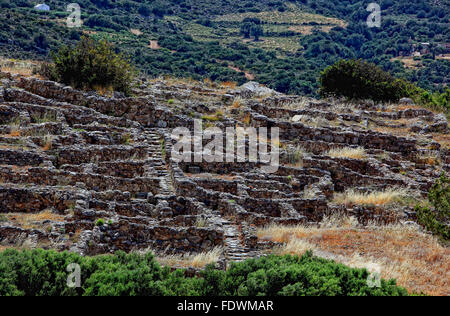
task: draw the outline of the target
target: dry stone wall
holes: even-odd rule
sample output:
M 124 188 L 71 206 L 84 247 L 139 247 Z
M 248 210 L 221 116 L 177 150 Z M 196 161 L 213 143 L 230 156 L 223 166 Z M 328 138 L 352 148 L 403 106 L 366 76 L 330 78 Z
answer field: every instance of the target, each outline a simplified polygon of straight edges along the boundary
M 305 102 L 304 98 L 273 93 L 266 97 L 258 96 L 259 86 L 224 91 L 194 83 L 170 85 L 160 81 L 148 82 L 135 92 L 138 97 L 101 97 L 96 94 L 79 91 L 57 83 L 30 78 L 3 75 L 0 91 L 0 237 L 0 245 L 41 247 L 74 251 L 85 255 L 149 249 L 167 253 L 199 253 L 223 247 L 222 264 L 261 255 L 266 245 L 256 238 L 256 228 L 271 224 L 290 225 L 303 224 L 316 225 L 327 215 L 338 212 L 356 217 L 362 226 L 373 220 L 386 223 L 415 220 L 415 214 L 409 206 L 393 211 L 374 206 L 335 205 L 334 196 L 352 188 L 367 192 L 403 187 L 423 198 L 439 173 L 450 171 L 450 151 L 428 137 L 428 143 L 418 137 L 400 136 L 360 127 L 363 122 L 391 128 L 403 128 L 403 124 L 381 123 L 387 120 L 413 120 L 419 135 L 449 132 L 446 118 L 422 109 L 408 109 L 391 112 L 382 111 L 373 104 L 358 104 L 357 111 L 337 112 L 331 103 L 315 101 Z M 224 117 L 211 124 L 221 128 L 234 126 L 280 127 L 281 165 L 275 174 L 261 172 L 262 163 L 177 163 L 170 155 L 174 142 L 170 133 L 175 126 L 193 128 L 193 117 L 225 110 Z M 365 159 L 330 157 L 327 153 L 330 149 L 363 147 L 367 155 Z M 166 105 L 170 98 L 198 112 L 191 117 Z M 300 147 L 309 153 L 295 163 L 288 162 L 290 147 Z M 307 125 L 309 118 L 319 118 L 328 122 L 325 126 Z M 425 164 L 431 154 L 439 159 L 439 165 Z M 306 104 L 302 109 L 292 109 L 294 103 Z M 232 105 L 235 98 L 243 104 L 239 107 Z M 295 122 L 294 117 L 307 119 Z

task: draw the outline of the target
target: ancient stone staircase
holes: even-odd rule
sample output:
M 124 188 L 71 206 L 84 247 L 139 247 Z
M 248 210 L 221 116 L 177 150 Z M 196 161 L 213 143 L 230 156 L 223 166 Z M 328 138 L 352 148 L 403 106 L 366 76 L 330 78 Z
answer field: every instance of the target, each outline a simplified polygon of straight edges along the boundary
M 240 262 L 250 258 L 255 257 L 255 253 L 251 252 L 251 250 L 243 244 L 242 237 L 237 224 L 223 218 L 222 223 L 224 231 L 224 236 L 225 258 L 228 264 L 234 262 Z
M 151 165 L 152 175 L 156 176 L 161 178 L 160 183 L 160 194 L 165 195 L 171 195 L 175 194 L 175 190 L 173 186 L 172 180 L 167 168 L 164 155 L 167 154 L 164 146 L 163 139 L 156 129 L 146 129 L 146 136 L 149 150 L 148 151 L 148 155 L 151 160 Z
M 163 83 L 156 88 L 151 86 L 140 98 L 112 99 L 93 96 L 50 82 L 23 79 L 22 85 L 11 81 L 11 85 L 23 88 L 5 89 L 4 100 L 0 94 L 0 213 L 40 214 L 51 218 L 33 224 L 31 229 L 24 228 L 8 214 L 6 225 L 0 224 L 0 242 L 13 241 L 19 235 L 40 236 L 32 243 L 40 245 L 45 238 L 55 241 L 49 247 L 64 250 L 77 242 L 85 254 L 110 252 L 119 249 L 127 251 L 151 247 L 164 250 L 168 247 L 175 252 L 206 252 L 217 246 L 223 246 L 226 263 L 237 262 L 261 255 L 254 228 L 272 224 L 290 225 L 319 222 L 327 211 L 335 209 L 331 203 L 335 193 L 358 188 L 379 191 L 392 187 L 406 187 L 424 197 L 435 178 L 444 170 L 450 170 L 449 149 L 444 150 L 428 135 L 396 136 L 390 133 L 391 128 L 403 133 L 404 125 L 421 120 L 434 129 L 446 124 L 431 112 L 420 110 L 380 112 L 375 108 L 370 111 L 346 108 L 339 113 L 329 105 L 310 104 L 303 109 L 283 108 L 283 100 L 289 103 L 296 101 L 286 97 L 267 98 L 262 101 L 252 100 L 253 106 L 241 99 L 241 108 L 224 112 L 227 118 L 242 123 L 242 113 L 249 113 L 248 126 L 281 126 L 282 152 L 300 147 L 305 153 L 300 166 L 284 159 L 276 174 L 261 173 L 256 165 L 236 163 L 171 164 L 169 173 L 167 156 L 170 152 L 169 136 L 171 126 L 186 126 L 192 110 L 198 116 L 203 112 L 196 110 L 202 103 L 224 107 L 223 95 L 182 86 L 171 90 Z M 366 159 L 329 156 L 329 149 L 342 149 L 364 147 Z M 339 209 L 351 212 L 363 223 L 380 217 L 375 209 L 348 209 L 339 204 Z M 187 100 L 179 110 L 184 115 L 176 115 L 166 103 L 168 98 Z M 389 129 L 371 120 L 372 127 L 361 126 L 361 121 L 382 116 L 391 121 Z M 292 122 L 295 115 L 304 116 L 302 123 Z M 96 226 L 101 218 L 107 225 Z M 206 94 L 207 100 L 199 99 L 200 94 Z M 389 218 L 383 210 L 382 219 Z M 211 214 L 219 214 L 216 221 Z M 403 217 L 409 220 L 409 211 Z M 93 252 L 87 246 L 94 244 Z

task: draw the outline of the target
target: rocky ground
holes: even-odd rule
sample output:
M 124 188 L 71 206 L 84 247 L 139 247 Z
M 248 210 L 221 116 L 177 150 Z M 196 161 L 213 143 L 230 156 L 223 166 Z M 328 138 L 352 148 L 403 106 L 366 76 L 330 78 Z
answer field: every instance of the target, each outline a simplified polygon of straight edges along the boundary
M 258 233 L 261 227 L 303 225 L 312 227 L 331 214 L 340 214 L 355 219 L 360 230 L 375 223 L 380 225 L 395 224 L 415 226 L 414 205 L 424 199 L 430 187 L 442 172 L 450 173 L 450 145 L 449 128 L 445 116 L 414 106 L 410 100 L 402 100 L 401 104 L 348 103 L 337 100 L 319 101 L 296 96 L 282 95 L 251 82 L 242 87 L 170 79 L 142 80 L 130 99 L 117 94 L 108 97 L 79 91 L 53 82 L 1 73 L 0 95 L 0 247 L 39 247 L 73 251 L 86 255 L 92 255 L 117 251 L 150 250 L 165 254 L 200 253 L 222 248 L 219 260 L 221 265 L 260 255 L 280 243 Z M 263 173 L 257 163 L 176 163 L 170 155 L 174 141 L 170 135 L 175 127 L 193 128 L 194 119 L 201 119 L 206 127 L 280 127 L 281 166 L 275 174 Z M 356 194 L 372 200 L 366 202 L 355 199 Z

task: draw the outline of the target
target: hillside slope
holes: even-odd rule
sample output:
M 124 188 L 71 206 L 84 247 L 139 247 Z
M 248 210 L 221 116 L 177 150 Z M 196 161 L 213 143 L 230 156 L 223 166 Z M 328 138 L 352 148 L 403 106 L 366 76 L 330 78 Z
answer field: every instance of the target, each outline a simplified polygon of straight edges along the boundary
M 396 277 L 409 291 L 448 295 L 448 270 L 449 250 L 427 234 L 416 223 L 415 204 L 425 202 L 428 191 L 439 176 L 450 172 L 450 142 L 446 117 L 409 104 L 344 103 L 338 100 L 315 100 L 303 97 L 283 95 L 254 83 L 240 87 L 169 79 L 143 80 L 132 98 L 110 98 L 75 90 L 53 82 L 2 73 L 0 93 L 0 245 L 4 248 L 50 248 L 92 255 L 117 251 L 155 251 L 167 265 L 192 265 L 177 254 L 214 252 L 214 257 L 223 268 L 229 263 L 274 252 L 301 254 L 310 248 L 319 255 L 349 264 L 368 266 L 378 263 L 385 278 Z M 259 163 L 191 163 L 174 161 L 171 155 L 175 140 L 170 136 L 175 127 L 192 127 L 196 118 L 206 127 L 280 127 L 280 166 L 275 173 L 264 173 Z
M 67 2 L 57 0 L 47 1 L 51 8 L 50 13 L 34 11 L 30 2 L 23 1 L 0 0 L 0 53 L 5 57 L 40 59 L 48 58 L 48 53 L 63 43 L 74 43 L 83 34 L 109 39 L 130 56 L 142 72 L 155 77 L 165 74 L 200 80 L 206 78 L 219 81 L 234 81 L 241 84 L 248 80 L 256 80 L 284 93 L 316 96 L 318 75 L 322 69 L 342 58 L 362 58 L 374 62 L 397 75 L 413 81 L 428 90 L 438 90 L 449 83 L 450 63 L 448 59 L 449 29 L 448 19 L 450 7 L 448 1 L 395 1 L 385 0 L 381 2 L 382 28 L 368 28 L 365 21 L 370 13 L 365 10 L 370 1 L 312 1 L 308 0 L 290 1 L 246 1 L 234 2 L 222 0 L 208 1 L 199 0 L 193 1 L 134 1 L 126 0 L 78 1 L 81 7 L 83 25 L 81 29 L 70 29 L 65 26 Z M 264 34 L 259 41 L 247 40 L 239 33 L 244 17 L 261 19 Z M 404 68 L 400 57 L 418 55 L 416 68 Z

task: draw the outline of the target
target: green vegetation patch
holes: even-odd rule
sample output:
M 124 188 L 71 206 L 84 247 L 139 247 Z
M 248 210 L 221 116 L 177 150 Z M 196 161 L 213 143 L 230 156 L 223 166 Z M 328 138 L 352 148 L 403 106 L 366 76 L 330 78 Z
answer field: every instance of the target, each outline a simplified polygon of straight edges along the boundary
M 417 103 L 426 107 L 443 112 L 448 116 L 450 115 L 450 89 L 446 87 L 443 93 L 437 92 L 432 93 L 425 90 L 406 80 L 395 78 L 376 65 L 362 60 L 341 60 L 333 65 L 328 67 L 321 73 L 320 82 L 320 92 L 322 96 L 343 96 L 349 99 L 369 99 L 377 101 L 392 102 L 396 102 L 403 97 L 410 97 Z
M 289 10 L 281 12 L 276 10 L 274 11 L 268 11 L 253 13 L 255 12 L 248 12 L 237 14 L 229 14 L 217 17 L 214 21 L 223 22 L 241 22 L 247 18 L 257 18 L 264 22 L 274 24 L 286 24 L 295 25 L 310 24 L 321 25 L 319 24 L 328 25 L 332 25 L 344 27 L 348 24 L 344 20 L 306 12 L 301 10 L 295 6 L 291 6 Z
M 447 243 L 450 241 L 450 178 L 448 178 L 443 174 L 436 182 L 431 189 L 428 196 L 428 199 L 432 207 L 417 206 L 415 210 L 417 211 L 418 222 L 431 232 Z
M 350 99 L 369 99 L 377 101 L 397 101 L 403 97 L 408 96 L 407 83 L 402 80 L 395 79 L 389 74 L 374 64 L 368 63 L 361 60 L 342 60 L 329 67 L 322 72 L 320 80 L 321 84 L 321 94 L 325 96 L 333 95 L 344 96 Z
M 87 89 L 95 89 L 108 88 L 128 94 L 130 93 L 132 80 L 134 75 L 132 67 L 124 56 L 115 52 L 114 48 L 111 44 L 104 40 L 97 41 L 91 38 L 84 36 L 75 47 L 67 46 L 62 47 L 57 53 L 52 54 L 53 64 L 44 64 L 42 69 L 41 74 L 49 79 L 67 84 L 76 88 Z
M 67 1 L 51 0 L 45 1 L 51 8 L 51 12 L 39 12 L 33 9 L 33 2 L 26 1 L 0 0 L 0 54 L 9 58 L 49 60 L 49 52 L 56 50 L 62 45 L 74 45 L 84 33 L 98 39 L 105 39 L 113 43 L 116 49 L 126 54 L 143 74 L 153 77 L 165 75 L 200 80 L 208 78 L 214 81 L 233 81 L 241 84 L 249 80 L 254 80 L 283 93 L 305 95 L 317 97 L 319 71 L 341 59 L 363 59 L 374 63 L 394 76 L 408 80 L 429 91 L 442 93 L 449 83 L 450 61 L 441 57 L 450 54 L 445 44 L 450 42 L 450 30 L 448 26 L 449 9 L 438 1 L 426 0 L 387 0 L 380 3 L 383 15 L 381 28 L 367 28 L 366 20 L 370 12 L 366 11 L 367 2 L 362 0 L 352 1 L 351 5 L 340 0 L 291 1 L 253 0 L 232 1 L 222 0 L 198 0 L 192 6 L 178 0 L 101 0 L 79 0 L 82 14 L 83 26 L 79 29 L 66 28 L 65 21 L 70 12 L 66 12 Z M 257 34 L 258 40 L 240 35 L 241 24 L 245 18 L 259 18 L 262 22 L 263 35 Z M 404 68 L 398 57 L 411 56 L 418 51 L 421 55 L 420 62 L 423 66 L 417 69 Z M 252 75 L 246 77 L 244 73 L 233 70 L 229 66 L 238 68 Z
M 9 249 L 0 253 L 0 295 L 29 296 L 66 296 L 79 295 L 90 296 L 119 295 L 144 296 L 163 295 L 172 296 L 176 295 L 189 296 L 254 296 L 258 295 L 269 296 L 303 295 L 320 296 L 326 295 L 363 296 L 408 296 L 407 290 L 397 286 L 394 280 L 389 281 L 381 280 L 379 287 L 370 287 L 368 282 L 369 274 L 367 270 L 350 268 L 332 261 L 317 258 L 308 253 L 301 257 L 293 256 L 270 256 L 234 264 L 226 271 L 216 270 L 211 266 L 201 273 L 200 277 L 186 277 L 181 269 L 171 273 L 169 268 L 162 268 L 155 260 L 153 255 L 126 254 L 121 251 L 115 254 L 92 257 L 82 257 L 74 253 L 39 250 L 18 251 Z M 66 269 L 71 264 L 79 264 L 81 273 L 81 288 L 69 288 L 66 284 L 69 273 Z

